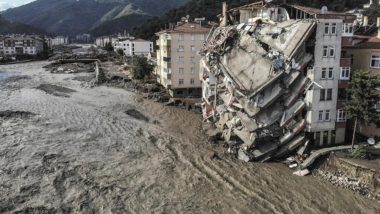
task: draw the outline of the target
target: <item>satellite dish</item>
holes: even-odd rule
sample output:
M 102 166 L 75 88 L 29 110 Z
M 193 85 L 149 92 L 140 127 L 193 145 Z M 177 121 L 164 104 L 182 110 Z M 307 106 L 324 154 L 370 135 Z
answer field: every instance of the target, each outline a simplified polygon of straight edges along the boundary
M 327 6 L 323 6 L 321 9 L 321 13 L 324 14 L 325 14 L 329 11 L 328 10 Z

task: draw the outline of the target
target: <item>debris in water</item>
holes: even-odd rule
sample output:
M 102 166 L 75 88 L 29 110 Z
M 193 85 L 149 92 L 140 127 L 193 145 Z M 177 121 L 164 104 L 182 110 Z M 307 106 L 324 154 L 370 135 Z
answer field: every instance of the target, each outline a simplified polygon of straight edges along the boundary
M 42 84 L 35 88 L 43 91 L 47 93 L 55 96 L 66 97 L 71 97 L 68 94 L 75 92 L 77 92 L 76 91 L 69 88 L 48 84 Z
M 144 115 L 140 112 L 134 109 L 130 109 L 124 112 L 126 113 L 126 114 L 136 119 L 145 121 L 146 122 L 150 121 L 149 120 L 149 118 Z

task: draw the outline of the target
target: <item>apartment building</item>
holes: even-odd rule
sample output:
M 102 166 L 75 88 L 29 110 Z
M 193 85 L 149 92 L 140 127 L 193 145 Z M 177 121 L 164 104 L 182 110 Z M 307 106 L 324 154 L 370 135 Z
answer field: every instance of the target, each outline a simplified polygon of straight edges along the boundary
M 113 44 L 118 40 L 118 36 L 114 35 L 112 36 L 104 36 L 96 38 L 95 43 L 98 47 L 104 47 L 109 43 Z
M 51 46 L 56 46 L 69 44 L 69 38 L 64 36 L 57 36 L 51 39 Z
M 113 43 L 114 47 L 114 51 L 118 51 L 119 49 L 123 50 L 123 51 L 126 56 L 141 55 L 148 56 L 149 53 L 153 52 L 153 42 L 141 39 L 136 39 L 132 37 L 129 37 L 125 38 L 120 38 Z
M 207 26 L 196 23 L 186 21 L 173 26 L 169 29 L 161 31 L 155 34 L 158 36 L 157 44 L 159 48 L 157 51 L 157 65 L 156 69 L 157 81 L 167 89 L 172 97 L 199 97 L 201 94 L 201 82 L 199 78 L 199 63 L 201 56 L 197 53 L 202 47 L 210 28 Z
M 12 36 L 7 36 L 3 38 L 4 48 L 4 55 L 36 55 L 41 52 L 43 51 L 43 41 L 40 37 L 32 35 L 10 35 Z
M 351 59 L 352 65 L 350 69 L 346 68 L 342 68 L 341 77 L 346 78 L 348 81 L 353 72 L 360 70 L 369 71 L 371 75 L 380 76 L 380 16 L 377 19 L 377 25 L 371 29 L 367 28 L 365 32 L 375 32 L 368 36 L 368 35 L 353 36 L 352 40 L 348 41 L 344 44 L 342 53 Z M 362 124 L 360 128 L 360 132 L 367 137 L 371 137 L 380 136 L 380 128 L 374 124 L 366 125 Z M 338 99 L 339 97 L 343 100 L 346 99 L 345 94 L 345 88 L 339 88 L 339 92 Z M 378 103 L 375 107 L 378 112 L 380 112 L 380 85 L 376 90 L 378 91 L 379 97 Z
M 264 41 L 264 50 L 269 51 L 268 57 L 273 57 L 281 53 L 286 54 L 279 61 L 287 64 L 285 74 L 297 71 L 306 76 L 310 84 L 297 86 L 300 90 L 306 88 L 305 92 L 301 95 L 296 93 L 290 94 L 288 99 L 282 104 L 285 112 L 282 118 L 287 118 L 290 113 L 295 117 L 303 117 L 306 123 L 302 130 L 315 147 L 328 146 L 345 143 L 346 127 L 346 121 L 343 102 L 338 100 L 338 94 L 339 88 L 347 88 L 349 79 L 348 74 L 351 69 L 351 58 L 341 55 L 342 44 L 352 39 L 356 16 L 352 14 L 334 12 L 325 7 L 320 9 L 287 4 L 279 2 L 275 3 L 268 3 L 264 1 L 259 1 L 254 3 L 231 9 L 225 13 L 231 14 L 222 16 L 230 18 L 221 21 L 221 26 L 237 25 L 237 32 L 246 31 L 253 37 Z M 239 103 L 249 115 L 253 115 L 258 111 L 257 107 L 261 105 L 260 102 L 268 103 L 266 114 L 274 114 L 282 110 L 272 105 L 281 93 L 274 80 L 255 90 L 263 90 L 263 93 L 248 90 L 249 88 L 239 89 L 250 92 L 247 100 L 240 99 Z M 251 66 L 263 68 L 264 64 L 244 65 L 243 61 L 239 71 L 236 62 L 227 62 L 234 60 L 233 56 L 224 57 L 225 62 L 220 63 L 227 68 L 222 69 L 232 80 L 246 82 L 247 86 L 254 87 L 259 87 L 256 82 L 260 82 L 263 77 L 254 78 L 256 73 L 250 74 L 244 69 L 251 70 Z M 257 20 L 263 20 L 260 22 L 275 26 L 265 31 L 274 31 L 275 27 L 282 29 L 277 32 L 258 36 L 259 32 L 265 30 L 261 28 L 257 29 Z M 298 106 L 289 109 L 288 103 L 295 99 L 300 101 Z M 206 105 L 206 116 L 209 111 L 216 112 L 212 105 Z M 258 60 L 255 51 L 252 51 L 252 61 Z M 286 84 L 282 87 L 289 93 Z M 295 28 L 294 35 L 286 35 L 291 33 Z M 227 100 L 238 100 L 233 97 Z M 290 36 L 294 36 L 293 40 L 289 39 Z M 245 79 L 241 75 L 248 75 Z M 240 97 L 242 92 L 237 92 Z M 294 109 L 298 111 L 292 113 Z M 302 124 L 303 120 L 298 123 Z

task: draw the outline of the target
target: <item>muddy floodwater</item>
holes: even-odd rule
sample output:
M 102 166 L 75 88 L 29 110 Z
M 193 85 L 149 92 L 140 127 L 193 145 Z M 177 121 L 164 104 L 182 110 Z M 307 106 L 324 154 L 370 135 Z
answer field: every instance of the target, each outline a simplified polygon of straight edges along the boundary
M 42 68 L 48 62 L 34 62 L 22 64 L 0 66 L 0 213 L 309 213 L 380 213 L 380 204 L 347 190 L 336 187 L 315 177 L 295 177 L 284 165 L 275 163 L 244 163 L 224 153 L 223 145 L 214 145 L 207 142 L 206 138 L 201 132 L 201 118 L 198 114 L 152 102 L 126 90 L 104 87 L 87 88 L 80 80 L 88 73 L 72 74 L 51 74 Z

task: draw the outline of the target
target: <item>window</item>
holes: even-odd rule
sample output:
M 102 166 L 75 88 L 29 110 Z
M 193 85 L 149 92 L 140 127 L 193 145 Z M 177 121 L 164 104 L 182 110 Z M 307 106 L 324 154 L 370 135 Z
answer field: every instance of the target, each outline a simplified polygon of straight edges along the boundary
M 327 89 L 327 93 L 326 100 L 328 101 L 332 100 L 332 89 Z
M 371 67 L 374 68 L 380 68 L 380 56 L 372 56 L 371 61 Z
M 330 24 L 329 23 L 325 23 L 324 28 L 324 35 L 328 35 L 329 33 Z
M 331 34 L 336 35 L 336 28 L 337 24 L 336 23 L 332 23 L 331 30 Z
M 329 55 L 330 57 L 334 57 L 335 55 L 335 48 L 334 47 L 330 47 L 329 51 Z
M 195 57 L 193 56 L 190 57 L 190 62 L 193 63 L 195 63 Z
M 179 79 L 179 85 L 183 85 L 184 83 L 184 79 Z
M 345 23 L 343 26 L 343 33 L 346 34 L 352 34 L 353 32 L 353 24 L 351 23 Z
M 191 40 L 194 41 L 195 39 L 195 35 L 193 34 L 191 34 Z
M 195 82 L 194 78 L 191 78 L 190 80 L 190 84 L 193 85 L 195 84 Z
M 185 40 L 184 39 L 184 34 L 179 34 L 178 40 L 181 41 Z
M 179 74 L 182 75 L 184 74 L 184 68 L 179 68 Z
M 338 91 L 338 100 L 343 101 L 347 100 L 347 94 L 346 89 L 342 88 L 339 88 Z
M 192 67 L 191 70 L 191 74 L 194 74 L 195 72 L 195 68 Z
M 331 66 L 329 69 L 328 75 L 328 79 L 333 79 L 333 69 Z
M 326 76 L 327 68 L 322 68 L 322 74 L 321 79 L 326 79 Z
M 195 46 L 193 45 L 190 46 L 192 52 L 195 52 L 196 50 Z
M 323 57 L 328 57 L 328 46 L 323 46 Z
M 344 110 L 342 109 L 338 109 L 337 116 L 337 122 L 342 122 L 346 121 L 346 114 Z
M 326 110 L 325 113 L 325 121 L 330 121 L 330 110 Z
M 178 52 L 184 52 L 184 46 L 183 45 L 179 45 Z
M 350 78 L 350 74 L 351 68 L 349 67 L 341 67 L 340 78 L 342 80 L 349 80 Z
M 326 90 L 325 89 L 321 89 L 320 92 L 320 101 L 324 101 L 325 99 L 325 92 Z
M 184 63 L 184 56 L 179 56 L 179 63 Z
M 206 34 L 202 34 L 201 36 L 200 34 L 200 39 L 201 41 L 205 41 L 206 39 Z
M 318 119 L 319 121 L 323 121 L 323 111 L 319 111 Z

